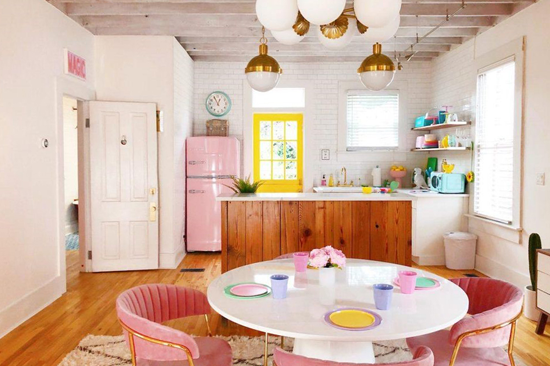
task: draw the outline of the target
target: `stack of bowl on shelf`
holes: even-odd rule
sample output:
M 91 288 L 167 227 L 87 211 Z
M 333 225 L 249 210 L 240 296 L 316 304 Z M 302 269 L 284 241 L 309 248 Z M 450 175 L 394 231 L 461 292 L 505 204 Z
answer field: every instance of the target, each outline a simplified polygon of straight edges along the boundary
M 437 136 L 434 134 L 426 134 L 425 136 L 424 134 L 424 139 L 422 144 L 422 148 L 424 149 L 437 148 L 439 147 L 438 142 Z

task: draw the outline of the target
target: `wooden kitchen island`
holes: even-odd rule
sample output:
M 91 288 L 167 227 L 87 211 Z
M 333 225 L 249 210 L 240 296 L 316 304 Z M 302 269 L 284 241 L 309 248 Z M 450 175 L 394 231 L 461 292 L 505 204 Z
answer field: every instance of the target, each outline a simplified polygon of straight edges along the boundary
M 222 195 L 217 198 L 222 207 L 222 272 L 252 263 L 274 259 L 280 255 L 300 251 L 307 251 L 329 245 L 342 250 L 348 258 L 369 259 L 411 266 L 412 262 L 412 202 L 414 198 L 405 194 L 356 194 L 346 193 L 338 194 L 310 193 L 294 194 L 290 193 L 266 194 L 246 194 Z

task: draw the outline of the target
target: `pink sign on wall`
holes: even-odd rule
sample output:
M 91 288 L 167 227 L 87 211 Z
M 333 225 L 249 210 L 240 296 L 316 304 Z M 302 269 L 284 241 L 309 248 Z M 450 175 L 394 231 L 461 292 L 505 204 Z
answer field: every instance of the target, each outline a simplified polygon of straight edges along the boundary
M 76 77 L 83 80 L 86 80 L 86 60 L 83 58 L 65 49 L 65 73 Z

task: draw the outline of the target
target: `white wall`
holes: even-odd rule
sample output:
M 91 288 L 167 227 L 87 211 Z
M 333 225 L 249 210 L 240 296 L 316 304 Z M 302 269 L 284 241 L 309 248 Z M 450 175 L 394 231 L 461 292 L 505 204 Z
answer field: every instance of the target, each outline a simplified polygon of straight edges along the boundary
M 53 301 L 65 291 L 65 275 L 63 237 L 64 218 L 59 209 L 59 204 L 63 202 L 62 191 L 62 168 L 60 164 L 63 149 L 62 142 L 63 127 L 58 117 L 62 112 L 62 101 L 56 93 L 61 83 L 75 84 L 82 87 L 94 88 L 94 36 L 43 0 L 0 1 L 0 84 L 0 129 L 0 203 L 3 214 L 0 226 L 0 337 Z M 88 82 L 83 82 L 64 75 L 64 47 L 87 59 Z M 45 149 L 41 147 L 41 138 L 48 138 L 51 147 Z
M 175 39 L 173 39 L 174 47 L 174 91 L 173 95 L 174 101 L 174 179 L 173 213 L 174 217 L 173 222 L 173 243 L 181 243 L 185 231 L 186 175 L 186 152 L 185 148 L 186 144 L 186 139 L 192 135 L 193 114 L 194 78 L 194 62 L 187 53 Z
M 74 200 L 78 198 L 78 134 L 77 125 L 78 121 L 77 100 L 70 97 L 63 97 L 63 131 L 64 153 L 64 190 L 65 214 L 65 233 L 70 234 L 78 231 L 78 207 L 73 204 Z
M 397 72 L 394 87 L 398 85 L 406 97 L 405 105 L 406 143 L 401 152 L 337 153 L 338 111 L 338 102 L 339 82 L 358 81 L 356 63 L 286 63 L 281 65 L 284 71 L 282 79 L 297 82 L 302 81 L 314 84 L 314 108 L 313 129 L 304 133 L 313 135 L 314 160 L 305 162 L 311 170 L 315 184 L 319 185 L 322 174 L 337 174 L 344 165 L 348 170 L 348 181 L 352 179 L 356 181 L 360 177 L 362 182 L 372 183 L 371 170 L 379 164 L 383 172 L 383 179 L 389 178 L 389 169 L 394 162 L 404 165 L 411 171 L 414 167 L 426 165 L 426 154 L 403 152 L 414 147 L 415 139 L 418 134 L 410 131 L 413 126 L 415 117 L 424 114 L 431 104 L 431 71 L 429 63 L 410 62 L 405 64 L 405 70 Z M 226 117 L 230 124 L 230 134 L 242 140 L 244 114 L 243 82 L 245 78 L 244 69 L 247 64 L 234 62 L 230 63 L 195 62 L 195 119 L 193 127 L 193 135 L 205 135 L 206 131 L 205 124 L 206 120 L 214 118 L 205 110 L 205 100 L 209 93 L 218 90 L 226 92 L 232 100 L 233 108 Z M 320 149 L 331 149 L 331 161 L 320 161 Z M 409 183 L 409 176 L 403 181 Z
M 550 43 L 547 38 L 550 33 L 550 0 L 542 0 L 473 39 L 434 61 L 434 104 L 451 104 L 464 108 L 464 113 L 475 116 L 476 71 L 474 64 L 475 58 L 526 35 L 523 144 L 522 201 L 522 234 L 473 219 L 470 220 L 470 230 L 479 235 L 477 265 L 478 269 L 492 276 L 514 282 L 518 285 L 528 284 L 527 244 L 530 233 L 540 233 L 545 248 L 550 247 L 550 211 L 546 209 L 550 202 L 550 191 L 548 186 L 536 186 L 536 173 L 550 173 L 550 146 L 548 142 L 550 138 L 550 119 L 548 113 L 548 108 L 550 97 L 550 70 L 547 65 L 550 54 Z
M 157 102 L 157 108 L 164 112 L 164 132 L 159 134 L 158 142 L 159 164 L 159 213 L 160 235 L 160 268 L 175 268 L 184 256 L 183 227 L 184 227 L 182 189 L 184 194 L 184 182 L 181 164 L 184 157 L 185 138 L 187 133 L 191 106 L 184 94 L 190 92 L 189 86 L 183 78 L 189 77 L 193 69 L 193 62 L 173 37 L 163 36 L 98 36 L 96 40 L 96 61 L 98 78 L 96 85 L 97 99 L 106 101 Z M 176 60 L 182 62 L 175 66 Z M 183 96 L 182 100 L 176 93 Z

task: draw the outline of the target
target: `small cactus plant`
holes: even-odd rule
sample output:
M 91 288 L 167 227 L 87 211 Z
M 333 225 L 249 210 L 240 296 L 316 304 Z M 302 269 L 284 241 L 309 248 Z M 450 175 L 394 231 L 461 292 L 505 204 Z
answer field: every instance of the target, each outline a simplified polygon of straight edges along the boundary
M 529 246 L 528 250 L 529 260 L 529 266 L 531 285 L 531 290 L 536 292 L 537 288 L 537 250 L 542 248 L 540 236 L 536 233 L 532 233 L 529 238 Z

